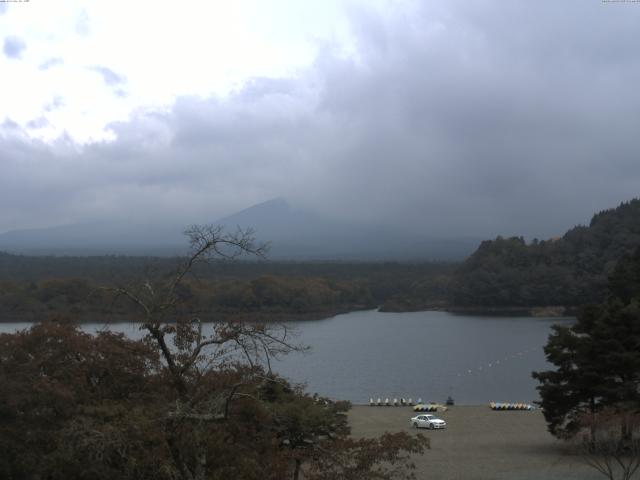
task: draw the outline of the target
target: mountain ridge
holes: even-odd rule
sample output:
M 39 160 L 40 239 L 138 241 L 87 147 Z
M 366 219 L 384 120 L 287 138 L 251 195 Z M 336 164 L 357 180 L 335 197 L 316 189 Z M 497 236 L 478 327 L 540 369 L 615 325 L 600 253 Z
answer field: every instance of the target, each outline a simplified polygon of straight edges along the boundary
M 240 227 L 254 229 L 257 240 L 271 243 L 269 258 L 297 260 L 460 260 L 469 255 L 480 242 L 480 238 L 436 238 L 370 224 L 359 224 L 328 217 L 312 211 L 293 207 L 284 198 L 278 197 L 251 206 L 213 222 L 230 230 Z M 181 233 L 184 228 L 169 224 L 163 225 L 143 225 L 130 222 L 96 222 L 66 225 L 39 229 L 14 230 L 0 235 L 0 249 L 14 253 L 45 255 L 99 255 L 103 254 L 168 256 L 184 254 L 186 250 L 186 240 Z
M 594 214 L 588 226 L 579 225 L 568 230 L 562 237 L 545 241 L 533 241 L 527 244 L 522 237 L 498 238 L 482 242 L 479 247 L 456 271 L 452 280 L 452 305 L 489 307 L 496 306 L 539 306 L 560 305 L 572 307 L 600 301 L 606 296 L 607 279 L 620 259 L 640 246 L 640 199 L 636 198 L 614 207 Z

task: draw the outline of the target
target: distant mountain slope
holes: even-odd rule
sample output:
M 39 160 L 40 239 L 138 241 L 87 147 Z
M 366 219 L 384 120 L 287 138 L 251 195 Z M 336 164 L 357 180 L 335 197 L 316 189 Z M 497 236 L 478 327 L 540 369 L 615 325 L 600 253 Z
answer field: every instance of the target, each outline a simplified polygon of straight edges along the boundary
M 27 254 L 42 255 L 96 255 L 111 254 L 144 255 L 174 255 L 185 250 L 185 241 L 181 228 L 175 226 L 138 224 L 122 222 L 91 222 L 38 229 L 16 230 L 0 234 L 0 250 Z
M 578 226 L 570 230 L 561 238 L 544 241 L 535 241 L 527 245 L 522 238 L 498 238 L 492 241 L 485 241 L 456 271 L 451 283 L 452 304 L 459 306 L 537 306 L 554 305 L 575 306 L 600 301 L 606 293 L 607 276 L 611 273 L 618 260 L 640 246 L 640 199 L 635 199 L 621 204 L 617 208 L 603 211 L 595 215 L 588 226 Z
M 480 240 L 471 238 L 430 238 L 380 226 L 351 223 L 325 217 L 311 211 L 293 208 L 283 199 L 277 198 L 251 207 L 214 222 L 232 230 L 238 227 L 255 229 L 258 240 L 271 242 L 270 258 L 280 260 L 286 259 L 297 260 L 462 260 L 478 246 Z M 182 234 L 185 225 L 144 225 L 122 222 L 96 222 L 39 229 L 10 231 L 0 236 L 0 250 L 16 253 L 43 255 L 101 255 L 106 254 L 167 256 L 183 253 L 186 248 L 186 240 Z
M 282 259 L 332 260 L 336 259 L 355 260 L 461 260 L 471 253 L 479 243 L 479 239 L 471 238 L 430 238 L 399 230 L 381 226 L 353 223 L 329 218 L 311 211 L 293 208 L 283 199 L 277 198 L 252 207 L 220 220 L 218 223 L 232 229 L 238 226 L 250 226 L 255 229 L 257 239 L 271 242 L 270 258 Z

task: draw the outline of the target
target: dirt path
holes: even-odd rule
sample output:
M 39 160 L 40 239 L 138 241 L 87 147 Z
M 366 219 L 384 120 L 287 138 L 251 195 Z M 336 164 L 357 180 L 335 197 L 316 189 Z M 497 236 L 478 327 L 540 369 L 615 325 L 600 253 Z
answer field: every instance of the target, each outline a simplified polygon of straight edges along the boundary
M 419 479 L 502 480 L 595 480 L 604 478 L 594 470 L 583 464 L 579 456 L 569 454 L 564 444 L 554 439 L 547 431 L 544 419 L 540 411 L 491 411 L 488 406 L 457 406 L 436 415 L 447 422 L 447 429 L 434 431 L 422 430 L 431 440 L 431 450 L 415 459 Z M 416 414 L 410 407 L 384 407 L 354 406 L 349 414 L 353 435 L 358 437 L 377 436 L 384 432 L 413 431 L 408 419 Z

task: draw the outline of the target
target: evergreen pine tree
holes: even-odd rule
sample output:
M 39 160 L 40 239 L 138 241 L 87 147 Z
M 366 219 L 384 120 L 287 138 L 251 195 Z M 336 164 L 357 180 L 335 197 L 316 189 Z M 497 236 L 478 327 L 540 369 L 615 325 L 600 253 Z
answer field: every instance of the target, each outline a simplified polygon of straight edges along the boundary
M 541 372 L 533 372 L 533 377 L 539 381 L 540 402 L 551 433 L 560 437 L 573 436 L 580 428 L 580 418 L 586 413 L 594 413 L 605 407 L 613 407 L 626 410 L 640 410 L 640 251 L 640 247 L 634 254 L 623 257 L 609 279 L 609 297 L 604 304 L 585 307 L 572 327 L 555 327 L 544 350 L 548 360 L 558 369 Z

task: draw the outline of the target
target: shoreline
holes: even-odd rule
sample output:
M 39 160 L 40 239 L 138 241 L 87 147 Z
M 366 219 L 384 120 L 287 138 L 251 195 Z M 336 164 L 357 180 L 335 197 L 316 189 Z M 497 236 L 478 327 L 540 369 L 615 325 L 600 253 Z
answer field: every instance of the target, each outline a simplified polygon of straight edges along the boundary
M 399 306 L 381 304 L 383 305 L 348 305 L 309 312 L 234 312 L 224 311 L 214 312 L 201 319 L 205 323 L 211 323 L 227 321 L 252 322 L 263 323 L 312 322 L 354 312 L 373 310 L 383 313 L 449 312 L 453 315 L 542 318 L 556 317 L 561 318 L 575 317 L 579 311 L 579 307 L 571 307 L 556 305 L 529 307 L 514 307 L 510 306 L 488 307 L 477 306 L 473 307 L 461 307 L 437 305 L 425 306 L 418 308 L 406 308 Z M 59 314 L 63 317 L 76 323 L 136 323 L 135 319 L 125 314 L 83 313 L 81 314 Z M 56 312 L 47 312 L 45 318 L 39 319 L 33 319 L 34 313 L 26 312 L 26 315 L 14 314 L 15 316 L 0 318 L 0 323 L 37 323 L 43 320 L 56 318 Z
M 365 311 L 376 311 L 382 313 L 446 312 L 454 315 L 467 316 L 486 316 L 509 317 L 538 318 L 571 318 L 576 316 L 578 312 L 577 307 L 450 307 L 432 307 L 417 309 L 390 309 L 383 306 L 360 305 L 349 308 L 339 308 L 313 312 L 297 313 L 289 312 L 281 313 L 269 312 L 257 313 L 253 312 L 237 313 L 219 312 L 202 319 L 203 323 L 211 323 L 229 321 L 265 323 L 314 322 L 331 318 L 340 315 Z M 140 321 L 123 314 L 99 314 L 86 319 L 79 316 L 60 314 L 60 318 L 79 324 L 90 323 L 107 323 L 112 324 L 137 323 Z M 41 319 L 13 317 L 9 318 L 0 318 L 0 324 L 7 323 L 37 323 L 44 320 L 57 318 L 55 314 L 49 313 L 45 318 Z
M 319 311 L 298 313 L 290 312 L 243 312 L 239 313 L 221 312 L 215 312 L 201 319 L 203 323 L 211 323 L 229 321 L 265 323 L 280 323 L 314 321 L 327 319 L 339 315 L 362 311 L 377 310 L 377 306 L 367 305 L 355 305 L 348 308 L 336 308 Z M 48 312 L 43 319 L 34 319 L 32 314 L 26 319 L 18 315 L 10 317 L 0 318 L 0 324 L 7 323 L 38 323 L 44 320 L 60 318 L 78 324 L 107 323 L 111 324 L 140 323 L 140 319 L 135 319 L 135 315 L 119 314 L 107 314 L 101 313 L 94 315 L 89 314 L 79 315 L 61 313 L 58 318 L 54 313 Z
M 491 410 L 488 405 L 477 405 L 461 406 L 456 405 L 443 412 L 432 413 L 447 422 L 447 428 L 440 430 L 422 430 L 418 431 L 430 438 L 431 448 L 422 455 L 413 455 L 410 460 L 417 466 L 415 471 L 417 479 L 504 480 L 595 480 L 601 478 L 600 474 L 582 462 L 582 458 L 566 443 L 555 438 L 549 433 L 541 410 L 523 411 L 514 410 L 500 411 Z M 365 438 L 379 436 L 386 432 L 405 432 L 411 434 L 417 433 L 408 420 L 420 412 L 413 412 L 412 407 L 392 407 L 388 408 L 354 405 L 347 414 L 354 438 Z
M 384 313 L 407 313 L 425 311 L 438 311 L 447 312 L 458 315 L 497 316 L 531 317 L 535 318 L 554 317 L 575 317 L 579 311 L 579 307 L 571 306 L 528 306 L 524 307 L 514 306 L 498 306 L 494 307 L 478 306 L 426 306 L 418 308 L 404 308 L 400 306 L 388 306 L 382 305 L 378 310 Z

